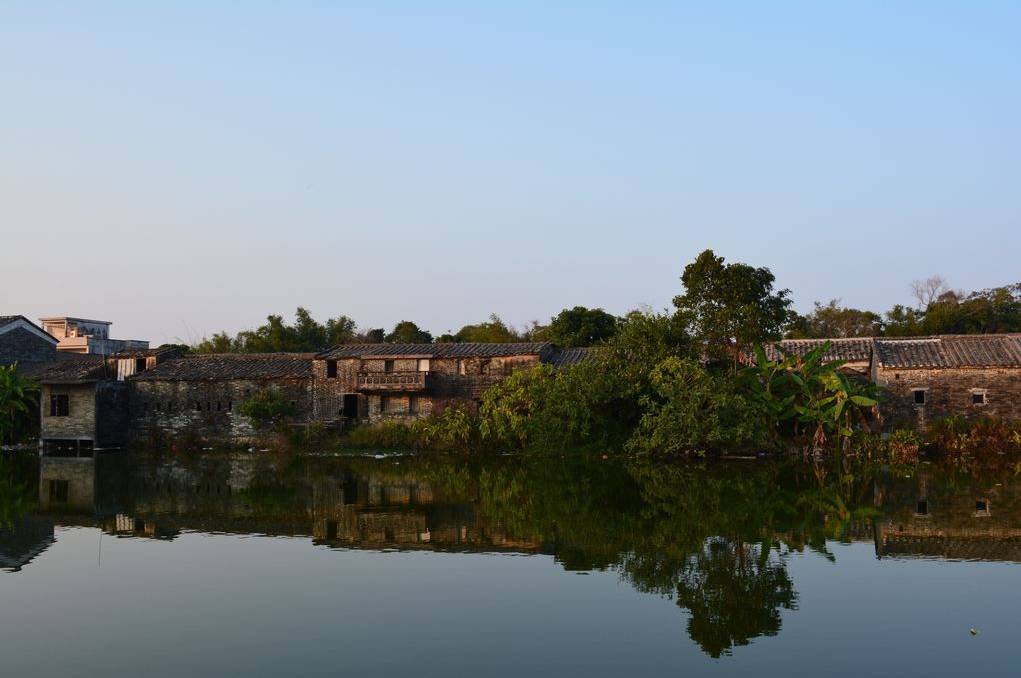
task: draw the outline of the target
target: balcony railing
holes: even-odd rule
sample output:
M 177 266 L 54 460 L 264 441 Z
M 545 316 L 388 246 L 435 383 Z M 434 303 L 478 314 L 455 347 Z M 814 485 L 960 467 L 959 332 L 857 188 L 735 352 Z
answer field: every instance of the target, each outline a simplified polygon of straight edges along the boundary
M 365 391 L 387 391 L 404 392 L 425 390 L 428 386 L 428 372 L 422 371 L 409 371 L 407 372 L 360 372 L 357 376 L 358 389 Z

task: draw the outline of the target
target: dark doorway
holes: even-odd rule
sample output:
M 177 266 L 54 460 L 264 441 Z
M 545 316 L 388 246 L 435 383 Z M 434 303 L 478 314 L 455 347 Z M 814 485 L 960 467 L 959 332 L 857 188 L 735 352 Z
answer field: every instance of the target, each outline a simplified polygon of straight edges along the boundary
M 357 394 L 345 394 L 343 397 L 342 413 L 344 417 L 352 419 L 358 419 L 358 408 L 359 400 Z

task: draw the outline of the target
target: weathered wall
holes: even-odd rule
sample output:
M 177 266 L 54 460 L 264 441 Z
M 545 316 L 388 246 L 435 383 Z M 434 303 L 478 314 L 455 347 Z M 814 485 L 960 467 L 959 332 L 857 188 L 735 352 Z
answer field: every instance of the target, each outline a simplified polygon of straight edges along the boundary
M 880 408 L 887 426 L 911 425 L 923 428 L 936 419 L 952 415 L 971 417 L 987 416 L 1021 420 L 1021 369 L 962 368 L 958 369 L 892 369 L 876 368 L 875 373 L 876 383 L 883 388 L 886 400 Z M 971 397 L 975 390 L 985 390 L 987 403 L 980 405 L 972 404 Z M 926 401 L 924 405 L 914 404 L 914 389 L 926 389 Z
M 0 335 L 0 364 L 5 366 L 15 363 L 22 363 L 45 362 L 55 359 L 56 349 L 53 343 L 44 339 L 21 327 L 17 327 Z
M 192 437 L 206 441 L 245 442 L 257 437 L 258 432 L 248 418 L 238 413 L 237 409 L 246 400 L 263 389 L 274 388 L 280 390 L 286 399 L 294 403 L 297 413 L 293 421 L 307 421 L 312 410 L 311 383 L 308 379 L 277 379 L 271 380 L 175 381 L 131 380 L 129 406 L 132 436 L 137 440 L 152 441 L 163 438 Z
M 96 430 L 96 384 L 54 385 L 43 385 L 40 401 L 41 417 L 41 439 L 54 439 L 95 440 Z M 65 394 L 69 396 L 69 416 L 50 416 L 50 406 L 51 396 Z
M 96 432 L 95 445 L 101 447 L 111 447 L 120 446 L 128 442 L 130 421 L 129 412 L 129 391 L 126 382 L 109 381 L 96 384 Z

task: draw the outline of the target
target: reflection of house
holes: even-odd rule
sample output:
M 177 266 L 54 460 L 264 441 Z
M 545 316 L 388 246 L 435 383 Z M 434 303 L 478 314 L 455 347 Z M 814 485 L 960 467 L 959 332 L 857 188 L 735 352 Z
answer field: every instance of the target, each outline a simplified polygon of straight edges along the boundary
M 50 361 L 54 359 L 57 342 L 54 338 L 23 316 L 0 316 L 0 366 L 5 366 L 17 363 L 21 365 Z
M 13 525 L 7 526 L 0 524 L 0 570 L 18 571 L 54 543 L 54 522 L 44 517 L 34 516 L 27 516 L 15 521 Z
M 110 339 L 109 328 L 112 323 L 108 321 L 92 320 L 70 317 L 60 316 L 40 318 L 43 329 L 58 340 L 57 351 L 81 354 L 97 354 L 106 355 L 120 351 L 146 349 L 149 345 L 147 341 Z
M 40 461 L 39 484 L 39 505 L 42 510 L 63 513 L 92 513 L 95 507 L 96 495 L 96 467 L 94 458 L 74 458 L 42 457 Z

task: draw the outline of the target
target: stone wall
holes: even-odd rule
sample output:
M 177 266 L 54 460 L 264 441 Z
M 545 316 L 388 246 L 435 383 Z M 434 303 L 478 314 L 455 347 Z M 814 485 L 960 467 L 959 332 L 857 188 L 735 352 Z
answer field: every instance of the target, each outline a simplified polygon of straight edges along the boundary
M 15 363 L 24 363 L 45 362 L 55 359 L 56 349 L 53 343 L 44 339 L 21 327 L 17 327 L 0 335 L 0 364 L 5 366 Z
M 129 391 L 128 386 L 125 382 L 107 381 L 96 385 L 96 431 L 95 444 L 100 447 L 114 447 L 121 446 L 127 443 L 130 437 L 129 432 L 130 421 L 129 414 Z
M 934 420 L 951 415 L 962 415 L 968 417 L 997 417 L 1009 419 L 1021 419 L 1021 369 L 964 368 L 956 369 L 893 369 L 877 368 L 875 375 L 877 384 L 883 388 L 885 399 L 880 408 L 887 426 L 914 426 L 923 429 Z M 925 390 L 925 404 L 915 404 L 914 390 Z M 972 395 L 977 392 L 985 393 L 985 404 L 972 404 Z
M 46 440 L 95 440 L 96 430 L 96 384 L 83 384 L 57 385 L 43 384 L 41 391 L 40 403 L 41 415 L 41 439 Z M 69 403 L 67 416 L 51 416 L 51 396 L 67 394 Z
M 298 414 L 292 420 L 296 422 L 308 421 L 312 411 L 311 382 L 307 379 L 239 380 L 216 381 L 175 381 L 135 380 L 129 381 L 131 392 L 129 402 L 131 433 L 135 440 L 151 442 L 184 437 L 207 441 L 230 442 L 247 442 L 257 438 L 259 433 L 248 418 L 238 413 L 238 407 L 246 400 L 263 389 L 274 388 L 280 390 L 286 399 L 292 402 Z

